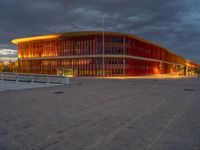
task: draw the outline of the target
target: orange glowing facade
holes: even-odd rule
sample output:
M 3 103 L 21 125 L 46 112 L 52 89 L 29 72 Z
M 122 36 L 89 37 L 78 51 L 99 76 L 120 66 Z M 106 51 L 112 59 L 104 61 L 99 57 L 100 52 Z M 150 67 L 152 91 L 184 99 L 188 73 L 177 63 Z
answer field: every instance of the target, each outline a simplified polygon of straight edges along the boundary
M 71 32 L 67 33 L 57 34 L 38 36 L 25 38 L 15 39 L 11 42 L 18 45 L 18 71 L 22 73 L 51 74 L 63 74 L 69 76 L 90 76 L 97 77 L 128 76 L 146 75 L 155 74 L 184 74 L 184 68 L 188 67 L 192 68 L 196 66 L 195 64 L 185 65 L 186 61 L 183 57 L 173 53 L 168 50 L 134 35 L 112 32 L 88 32 Z

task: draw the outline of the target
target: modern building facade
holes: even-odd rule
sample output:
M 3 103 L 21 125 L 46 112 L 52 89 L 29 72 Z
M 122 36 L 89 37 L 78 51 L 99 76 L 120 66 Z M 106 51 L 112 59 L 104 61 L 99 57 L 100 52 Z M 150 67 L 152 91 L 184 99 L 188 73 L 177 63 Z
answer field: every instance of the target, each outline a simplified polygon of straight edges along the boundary
M 18 71 L 22 73 L 51 74 L 60 74 L 68 76 L 90 76 L 97 77 L 130 76 L 134 76 L 156 74 L 186 74 L 187 70 L 194 68 L 197 64 L 191 63 L 182 57 L 162 47 L 134 35 L 112 32 L 103 32 L 98 31 L 94 32 L 74 32 L 55 34 L 38 36 L 15 39 L 11 42 L 18 45 Z

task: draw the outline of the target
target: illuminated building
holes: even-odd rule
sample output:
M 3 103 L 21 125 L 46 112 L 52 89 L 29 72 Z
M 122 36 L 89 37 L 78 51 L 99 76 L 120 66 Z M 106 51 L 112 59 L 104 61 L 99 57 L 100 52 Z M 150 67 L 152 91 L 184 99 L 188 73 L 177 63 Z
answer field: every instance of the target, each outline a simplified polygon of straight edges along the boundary
M 114 32 L 93 32 L 70 32 L 68 33 L 64 33 L 23 38 L 11 40 L 13 43 L 18 45 L 18 71 L 22 73 L 51 74 L 61 74 L 69 76 L 90 76 L 97 77 L 128 76 L 132 76 L 156 74 L 185 74 L 184 68 L 190 67 L 191 68 L 197 66 L 194 64 L 186 66 L 186 62 L 184 58 L 160 46 L 148 41 L 134 35 Z

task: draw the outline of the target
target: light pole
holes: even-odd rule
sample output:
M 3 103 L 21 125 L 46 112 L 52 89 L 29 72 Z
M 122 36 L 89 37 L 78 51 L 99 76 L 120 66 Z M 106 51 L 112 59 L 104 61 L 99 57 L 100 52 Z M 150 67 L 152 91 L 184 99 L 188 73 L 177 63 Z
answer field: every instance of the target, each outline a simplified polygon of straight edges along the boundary
M 105 60 L 104 55 L 105 44 L 104 41 L 104 29 L 105 31 L 104 22 L 104 18 L 103 16 L 102 25 L 102 29 L 103 27 L 102 34 L 102 55 L 103 53 L 102 59 L 103 73 L 103 79 L 105 76 L 105 62 L 104 58 Z
M 125 80 L 126 72 L 126 67 L 125 64 L 126 66 L 125 59 L 125 54 L 126 56 L 125 48 L 126 44 L 125 46 L 126 42 L 125 44 L 126 40 L 125 42 L 125 35 L 123 38 L 123 55 L 124 53 L 123 62 L 123 70 L 124 78 Z

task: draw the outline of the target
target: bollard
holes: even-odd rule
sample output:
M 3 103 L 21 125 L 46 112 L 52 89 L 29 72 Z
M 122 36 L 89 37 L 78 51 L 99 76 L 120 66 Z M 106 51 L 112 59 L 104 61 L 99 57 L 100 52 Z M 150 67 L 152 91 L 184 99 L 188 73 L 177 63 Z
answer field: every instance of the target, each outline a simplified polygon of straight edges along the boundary
M 45 77 L 47 78 L 47 84 L 50 84 L 49 76 Z
M 31 76 L 31 83 L 34 83 L 35 77 L 33 76 Z
M 4 82 L 4 76 L 1 76 L 1 81 Z
M 65 77 L 63 79 L 63 84 L 65 85 L 69 84 L 69 78 Z
M 17 73 L 16 75 L 16 81 L 18 84 L 19 81 L 19 77 Z

